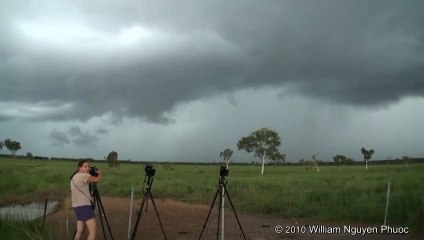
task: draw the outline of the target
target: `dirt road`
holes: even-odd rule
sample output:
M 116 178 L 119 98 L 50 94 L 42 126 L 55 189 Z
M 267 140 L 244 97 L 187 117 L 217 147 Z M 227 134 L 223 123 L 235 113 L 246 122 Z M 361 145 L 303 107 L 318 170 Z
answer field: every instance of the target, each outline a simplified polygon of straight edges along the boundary
M 311 220 L 299 219 L 284 219 L 266 216 L 244 214 L 237 211 L 238 216 L 244 233 L 247 239 L 255 240 L 292 239 L 352 239 L 356 240 L 369 239 L 424 239 L 422 234 L 418 235 L 412 233 L 406 234 L 366 234 L 363 236 L 359 234 L 354 235 L 343 232 L 343 225 L 334 223 L 325 223 Z M 190 204 L 168 199 L 155 199 L 155 200 L 167 239 L 173 240 L 198 239 L 202 230 L 210 208 L 208 205 Z M 129 205 L 129 199 L 121 198 L 102 197 L 102 200 L 109 224 L 113 235 L 113 239 L 122 240 L 128 239 Z M 156 215 L 153 206 L 149 200 L 147 212 L 143 211 L 135 239 L 144 239 L 148 240 L 165 239 L 162 232 Z M 60 210 L 48 217 L 47 224 L 55 226 L 55 229 L 60 232 L 62 236 L 73 235 L 75 227 L 75 216 L 73 211 L 70 207 L 69 199 L 66 199 L 61 205 Z M 242 233 L 231 208 L 225 208 L 225 239 L 230 240 L 243 239 Z M 218 207 L 214 205 L 201 239 L 217 239 Z M 309 229 L 314 226 L 341 227 L 342 233 L 310 234 Z M 274 228 L 278 225 L 285 226 L 293 226 L 294 231 L 302 231 L 302 225 L 306 227 L 306 233 L 284 234 L 277 234 Z M 141 201 L 138 198 L 133 207 L 132 226 L 135 225 L 136 220 Z M 96 212 L 98 227 L 98 239 L 105 239 L 103 233 L 97 209 Z M 106 225 L 104 223 L 107 237 L 106 239 L 110 239 Z M 354 227 L 366 227 L 366 226 L 355 225 Z

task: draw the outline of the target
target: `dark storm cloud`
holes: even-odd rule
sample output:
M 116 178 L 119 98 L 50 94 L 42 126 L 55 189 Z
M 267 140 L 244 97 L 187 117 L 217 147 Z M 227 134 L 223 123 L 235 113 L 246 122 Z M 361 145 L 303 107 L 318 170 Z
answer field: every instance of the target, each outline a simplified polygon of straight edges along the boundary
M 63 37 L 64 44 L 49 45 L 31 38 L 18 30 L 16 19 L 29 22 L 41 19 L 47 8 L 51 12 L 60 8 L 59 3 L 53 2 L 50 8 L 21 5 L 24 10 L 16 14 L 7 10 L 8 4 L 1 4 L 0 33 L 6 38 L 1 40 L 0 53 L 0 102 L 13 100 L 22 104 L 52 102 L 68 107 L 66 111 L 48 111 L 40 113 L 37 119 L 74 119 L 85 120 L 108 113 L 117 119 L 123 116 L 146 118 L 151 121 L 165 121 L 164 114 L 179 104 L 193 100 L 240 89 L 274 86 L 282 86 L 310 97 L 352 105 L 375 106 L 385 105 L 407 96 L 424 96 L 424 31 L 422 27 L 424 2 L 420 1 L 258 1 L 244 1 L 153 1 L 124 1 L 117 3 L 109 3 L 102 1 L 77 1 L 63 18 L 43 16 L 51 22 L 70 18 L 66 21 L 85 26 L 82 32 L 92 29 L 96 38 L 81 36 L 77 45 L 72 37 Z M 139 33 L 145 30 L 149 40 L 136 41 L 130 48 L 115 48 L 114 44 L 106 43 L 101 39 L 117 35 L 124 29 L 132 29 Z M 85 133 L 85 140 L 96 141 L 96 136 Z M 81 138 L 73 143 L 84 144 Z M 53 37 L 47 31 L 43 37 Z
M 75 125 L 70 127 L 69 127 L 67 131 L 61 131 L 54 129 L 49 133 L 49 140 L 52 142 L 53 146 L 58 146 L 62 147 L 66 144 L 71 144 L 71 143 L 78 146 L 91 145 L 95 144 L 99 139 L 99 137 L 98 136 L 87 131 L 83 131 L 79 126 Z M 104 131 L 102 129 L 101 134 L 104 134 Z
M 5 121 L 9 121 L 13 119 L 12 117 L 3 115 L 0 114 L 0 122 Z
M 97 136 L 86 133 L 83 133 L 83 134 L 75 138 L 74 138 L 72 142 L 76 145 L 81 146 L 92 145 L 96 143 L 99 139 Z
M 68 137 L 66 133 L 55 129 L 51 131 L 50 131 L 49 135 L 49 139 L 51 142 L 53 146 L 59 146 L 61 147 L 65 145 L 66 144 L 70 144 L 71 142 Z
M 80 136 L 83 134 L 79 126 L 71 126 L 68 130 L 68 134 L 71 136 L 75 137 Z
M 78 126 L 71 126 L 68 130 L 68 135 L 72 137 L 72 142 L 76 145 L 80 146 L 87 145 L 91 145 L 100 139 L 97 136 L 92 134 L 87 131 L 82 131 L 80 127 Z
M 100 135 L 104 135 L 109 133 L 109 131 L 103 128 L 98 128 L 96 131 L 96 133 Z

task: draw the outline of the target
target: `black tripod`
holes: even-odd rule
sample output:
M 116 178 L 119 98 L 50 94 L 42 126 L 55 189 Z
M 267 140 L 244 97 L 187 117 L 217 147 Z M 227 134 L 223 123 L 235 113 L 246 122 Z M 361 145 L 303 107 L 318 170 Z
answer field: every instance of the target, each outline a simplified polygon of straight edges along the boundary
M 148 199 L 146 198 L 150 197 L 154 207 L 156 215 L 158 219 L 162 232 L 164 236 L 165 240 L 167 240 L 167 236 L 166 235 L 161 221 L 159 215 L 158 211 L 151 192 L 151 188 L 152 186 L 155 173 L 155 169 L 153 169 L 153 166 L 149 165 L 148 164 L 145 168 L 146 176 L 145 174 L 144 182 L 146 185 L 145 191 L 141 205 L 139 210 L 137 219 L 133 231 L 131 238 L 131 240 L 135 240 L 136 233 L 138 228 L 138 226 L 141 220 L 141 216 L 143 211 L 144 205 Z M 146 179 L 147 176 L 147 181 Z
M 218 210 L 219 211 L 218 216 L 217 238 L 218 239 L 219 237 L 219 232 L 221 225 L 221 219 L 220 217 L 221 213 L 221 209 L 223 204 L 222 202 L 223 196 L 227 196 L 231 206 L 234 213 L 240 229 L 245 240 L 246 240 L 246 238 L 235 210 L 234 206 L 232 202 L 229 194 L 226 187 L 227 182 L 225 179 L 229 172 L 229 170 L 224 165 L 220 167 L 220 174 L 219 185 L 212 203 L 207 217 L 202 229 L 201 233 L 199 237 L 199 240 L 201 239 L 203 233 L 209 218 L 213 207 L 219 192 L 219 194 L 220 198 Z
M 103 205 L 101 200 L 100 195 L 97 189 L 97 187 L 95 183 L 90 183 L 90 192 L 94 199 L 94 206 L 97 206 L 101 223 L 103 232 L 104 239 L 106 240 L 107 238 L 105 231 L 104 223 L 103 222 L 103 217 L 107 225 L 110 236 L 111 239 L 113 240 L 112 232 L 107 219 L 107 214 L 105 213 Z

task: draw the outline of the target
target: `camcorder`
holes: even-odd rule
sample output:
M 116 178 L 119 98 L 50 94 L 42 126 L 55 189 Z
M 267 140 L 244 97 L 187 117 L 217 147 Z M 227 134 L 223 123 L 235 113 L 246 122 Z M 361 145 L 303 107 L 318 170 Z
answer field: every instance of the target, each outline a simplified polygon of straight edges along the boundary
M 228 176 L 229 172 L 229 171 L 225 164 L 223 164 L 222 166 L 221 164 L 220 171 L 220 175 L 221 177 L 225 177 Z
M 151 177 L 155 175 L 155 170 L 152 165 L 146 165 L 144 169 L 145 169 L 145 172 L 148 177 Z
M 90 167 L 90 169 L 88 173 L 92 176 L 93 176 L 97 177 L 98 175 L 97 170 L 98 172 L 98 167 L 97 169 L 94 165 L 93 167 Z

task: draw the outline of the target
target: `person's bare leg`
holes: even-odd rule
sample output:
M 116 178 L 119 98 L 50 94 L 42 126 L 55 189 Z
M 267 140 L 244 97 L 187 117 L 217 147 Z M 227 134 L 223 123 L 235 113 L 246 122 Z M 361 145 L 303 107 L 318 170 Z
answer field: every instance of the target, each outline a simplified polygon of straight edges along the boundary
M 75 233 L 74 240 L 80 240 L 82 235 L 84 231 L 85 226 L 83 221 L 79 221 L 79 219 L 77 222 L 76 231 Z
M 87 219 L 86 223 L 89 233 L 88 240 L 95 240 L 96 236 L 96 223 L 95 218 L 93 218 L 88 220 Z

